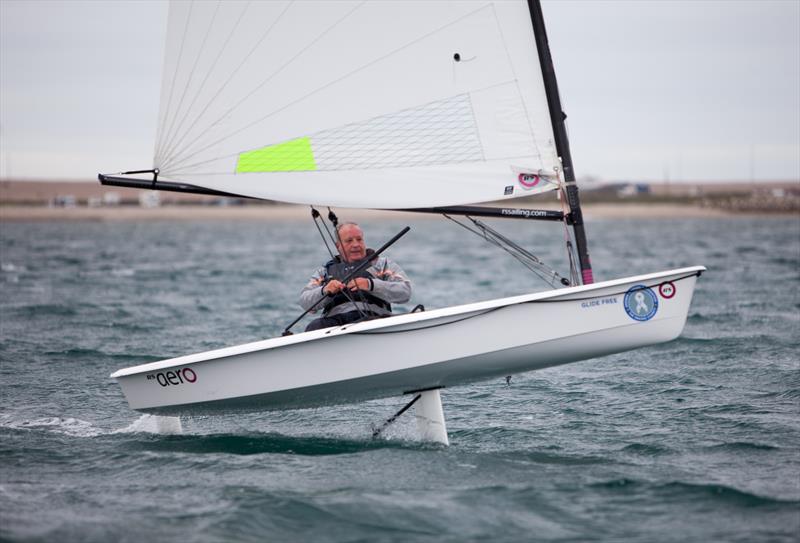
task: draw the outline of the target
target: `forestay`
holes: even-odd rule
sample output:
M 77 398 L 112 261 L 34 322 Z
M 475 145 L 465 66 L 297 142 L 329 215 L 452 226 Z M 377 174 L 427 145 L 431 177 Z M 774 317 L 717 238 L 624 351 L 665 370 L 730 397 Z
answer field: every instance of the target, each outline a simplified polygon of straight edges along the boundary
M 526 2 L 394 2 L 390 1 L 316 2 L 206 2 L 174 0 L 171 5 L 154 167 L 159 170 L 159 180 L 181 182 L 232 194 L 298 203 L 373 208 L 402 208 L 456 205 L 514 198 L 557 188 L 559 165 L 528 6 Z

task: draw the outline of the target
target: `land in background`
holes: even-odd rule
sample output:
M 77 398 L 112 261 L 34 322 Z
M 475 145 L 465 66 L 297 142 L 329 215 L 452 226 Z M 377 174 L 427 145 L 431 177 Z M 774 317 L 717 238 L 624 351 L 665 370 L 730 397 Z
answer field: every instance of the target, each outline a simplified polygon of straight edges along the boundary
M 259 200 L 227 198 L 161 191 L 147 191 L 118 187 L 103 186 L 97 182 L 28 181 L 0 180 L 0 221 L 48 220 L 145 220 L 158 218 L 171 220 L 196 219 L 282 220 L 307 217 L 309 208 Z M 800 214 L 800 181 L 795 182 L 725 183 L 586 183 L 580 186 L 585 217 L 682 217 L 727 216 L 737 214 Z M 504 206 L 546 209 L 560 209 L 560 202 L 549 194 L 503 202 Z M 372 217 L 392 212 L 352 210 L 349 216 Z

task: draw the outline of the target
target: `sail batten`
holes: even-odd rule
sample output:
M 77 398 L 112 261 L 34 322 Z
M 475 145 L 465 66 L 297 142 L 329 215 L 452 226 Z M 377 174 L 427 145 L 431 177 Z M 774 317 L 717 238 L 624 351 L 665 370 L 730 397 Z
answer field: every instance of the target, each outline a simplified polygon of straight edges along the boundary
M 518 2 L 433 1 L 414 3 L 396 1 L 245 3 L 235 0 L 217 3 L 172 0 L 159 127 L 154 165 L 162 178 L 178 183 L 196 184 L 210 190 L 290 202 L 381 208 L 448 206 L 514 198 L 556 188 L 559 164 L 526 3 Z M 535 176 L 548 182 L 530 184 L 522 176 Z

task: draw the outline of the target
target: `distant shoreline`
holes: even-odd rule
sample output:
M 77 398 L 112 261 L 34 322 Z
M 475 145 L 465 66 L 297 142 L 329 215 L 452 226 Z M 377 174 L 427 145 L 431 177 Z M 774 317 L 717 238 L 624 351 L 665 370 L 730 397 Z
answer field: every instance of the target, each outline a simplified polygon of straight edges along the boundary
M 105 186 L 95 182 L 32 182 L 0 180 L 0 222 L 86 221 L 105 222 L 134 221 L 303 221 L 309 218 L 308 207 L 277 202 L 222 198 L 188 193 L 161 191 L 147 191 L 125 187 Z M 727 183 L 676 185 L 649 184 L 644 194 L 631 194 L 622 189 L 639 188 L 632 184 L 615 184 L 582 191 L 582 212 L 588 220 L 609 218 L 654 219 L 753 216 L 800 217 L 800 181 L 796 182 L 748 183 Z M 559 210 L 561 204 L 553 198 L 534 198 L 526 197 L 483 205 Z M 401 219 L 400 212 L 336 208 L 340 216 L 361 220 Z M 439 217 L 431 214 L 416 213 L 407 216 L 416 220 Z
M 152 208 L 132 206 L 100 207 L 74 207 L 0 206 L 0 222 L 94 221 L 98 222 L 175 221 L 298 221 L 307 220 L 310 216 L 308 206 L 280 205 L 241 206 L 219 206 L 197 205 L 167 206 Z M 625 218 L 646 219 L 713 218 L 765 216 L 785 217 L 790 216 L 800 217 L 797 213 L 743 213 L 703 207 L 671 204 L 590 204 L 582 206 L 585 219 Z M 421 219 L 438 217 L 433 215 L 391 211 L 337 208 L 337 215 L 355 220 L 379 220 L 409 218 Z

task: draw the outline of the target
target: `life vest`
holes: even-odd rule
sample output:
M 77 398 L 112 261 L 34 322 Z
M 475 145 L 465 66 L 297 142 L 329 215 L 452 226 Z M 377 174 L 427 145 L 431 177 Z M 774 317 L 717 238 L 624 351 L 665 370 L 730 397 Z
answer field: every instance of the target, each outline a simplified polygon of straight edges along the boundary
M 338 293 L 334 296 L 324 305 L 323 314 L 327 314 L 334 307 L 345 303 L 358 302 L 364 302 L 382 308 L 391 313 L 391 304 L 368 291 L 362 290 L 352 292 L 348 291 L 349 297 L 341 292 Z M 338 255 L 325 264 L 326 281 L 332 279 L 336 279 L 342 281 L 355 269 L 364 261 L 362 260 L 353 263 L 343 262 Z M 361 277 L 373 280 L 374 276 L 369 272 L 367 266 L 350 279 Z M 366 258 L 370 258 L 374 250 L 368 249 Z

